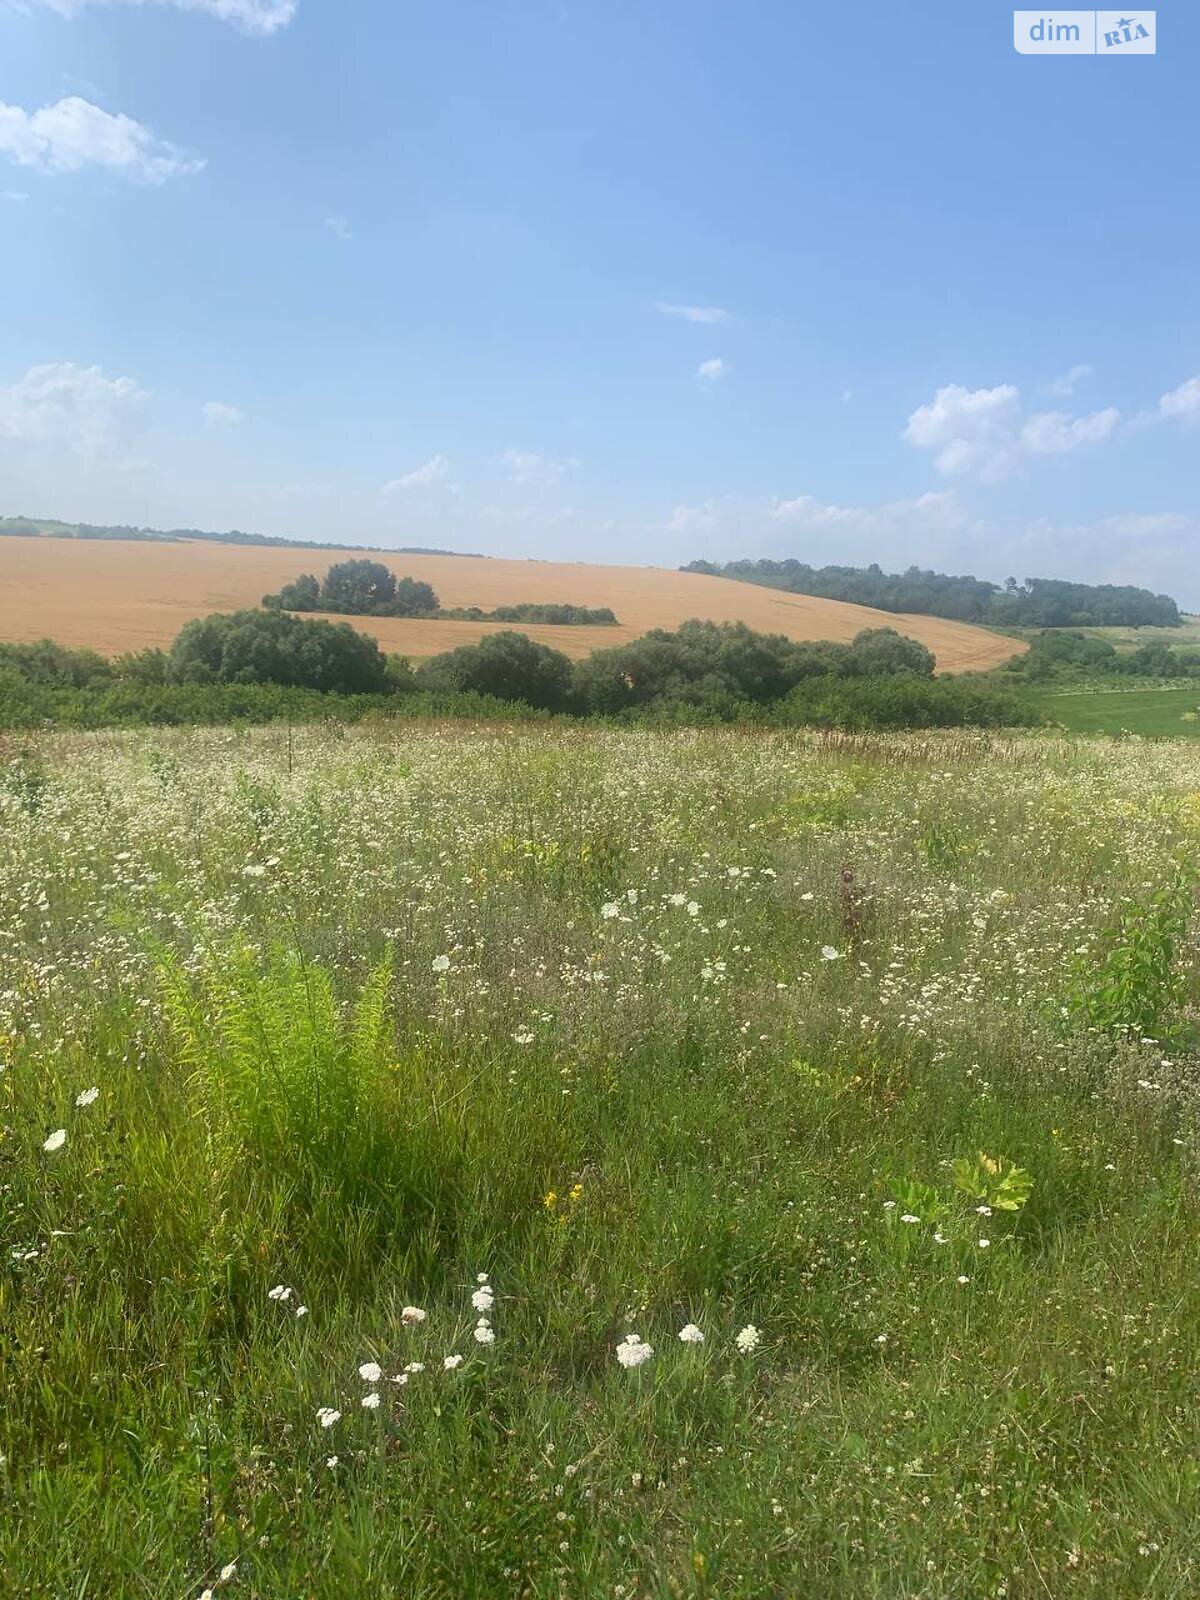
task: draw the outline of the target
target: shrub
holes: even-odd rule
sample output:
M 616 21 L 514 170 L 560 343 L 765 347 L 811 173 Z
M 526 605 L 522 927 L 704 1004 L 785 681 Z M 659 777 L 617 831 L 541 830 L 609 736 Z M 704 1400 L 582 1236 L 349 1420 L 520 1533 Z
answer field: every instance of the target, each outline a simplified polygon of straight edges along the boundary
M 464 646 L 431 659 L 420 668 L 416 678 L 421 687 L 477 692 L 504 700 L 521 700 L 534 707 L 555 711 L 567 705 L 571 682 L 571 663 L 566 656 L 517 632 L 507 631 L 489 635 L 475 645 Z
M 850 645 L 820 642 L 799 644 L 783 636 L 758 633 L 741 623 L 714 623 L 692 619 L 675 631 L 654 630 L 633 643 L 597 652 L 575 668 L 574 688 L 580 704 L 594 713 L 612 714 L 663 701 L 711 707 L 727 702 L 767 705 L 782 700 L 799 682 L 812 677 L 876 677 L 901 673 L 931 677 L 935 661 L 927 648 L 889 628 L 862 631 Z
M 0 644 L 0 671 L 7 671 L 28 682 L 82 687 L 111 681 L 114 673 L 111 664 L 93 650 L 70 650 L 47 639 L 28 644 L 12 643 Z
M 270 683 L 344 693 L 374 693 L 385 689 L 387 678 L 386 661 L 376 642 L 345 624 L 302 620 L 282 612 L 245 611 L 227 615 L 215 615 L 188 623 L 173 643 L 168 662 L 168 677 L 172 683 Z

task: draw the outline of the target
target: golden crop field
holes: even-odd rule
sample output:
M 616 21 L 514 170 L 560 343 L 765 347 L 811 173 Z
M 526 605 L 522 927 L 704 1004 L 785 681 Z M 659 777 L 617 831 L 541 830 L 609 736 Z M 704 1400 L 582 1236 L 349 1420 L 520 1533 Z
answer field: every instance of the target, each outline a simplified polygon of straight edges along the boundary
M 892 626 L 929 646 L 943 671 L 987 670 L 1025 649 L 1024 645 L 975 626 L 927 616 L 903 615 L 670 569 L 475 557 L 375 555 L 396 573 L 431 582 L 443 606 L 491 608 L 523 602 L 560 602 L 612 607 L 620 625 L 589 627 L 521 624 L 519 630 L 578 659 L 602 647 L 628 642 L 655 627 L 672 628 L 690 618 L 737 622 L 799 640 L 848 640 L 865 627 Z M 46 637 L 71 647 L 90 647 L 110 656 L 149 646 L 167 646 L 190 618 L 257 605 L 263 596 L 307 571 L 322 575 L 329 565 L 354 553 L 341 549 L 259 548 L 196 542 L 163 543 L 8 537 L 0 539 L 0 641 L 27 642 Z M 353 621 L 386 649 L 415 658 L 431 656 L 512 624 L 433 620 L 367 618 Z

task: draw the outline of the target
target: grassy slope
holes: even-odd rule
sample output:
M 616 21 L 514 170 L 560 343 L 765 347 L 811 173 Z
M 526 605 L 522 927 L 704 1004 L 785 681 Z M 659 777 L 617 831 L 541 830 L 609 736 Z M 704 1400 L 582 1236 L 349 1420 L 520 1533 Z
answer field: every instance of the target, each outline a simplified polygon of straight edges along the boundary
M 304 730 L 64 737 L 10 758 L 0 790 L 2 1121 L 0 1569 L 9 1595 L 191 1596 L 236 1559 L 234 1594 L 274 1597 L 710 1596 L 911 1599 L 1188 1596 L 1200 1587 L 1200 1306 L 1193 1100 L 1180 1054 L 1052 1021 L 1103 960 L 1113 908 L 1175 886 L 1200 846 L 1200 757 L 1192 745 L 1108 747 L 966 738 Z M 983 1151 L 1027 1167 L 1035 1186 L 1023 1212 L 982 1216 L 954 1189 L 947 1163 Z M 1132 988 L 1177 1026 L 1146 920 Z M 470 1295 L 481 1271 L 495 1284 L 494 1345 L 476 1342 Z M 618 1366 L 615 1345 L 632 1328 L 657 1352 L 636 1372 Z M 748 1323 L 762 1330 L 757 1352 L 733 1342 Z M 677 1340 L 687 1321 L 705 1330 L 702 1347 Z
M 1173 688 L 1083 689 L 1076 691 L 1046 690 L 1036 697 L 1048 718 L 1072 732 L 1116 734 L 1126 732 L 1159 737 L 1196 737 L 1200 732 L 1200 682 L 1186 687 Z

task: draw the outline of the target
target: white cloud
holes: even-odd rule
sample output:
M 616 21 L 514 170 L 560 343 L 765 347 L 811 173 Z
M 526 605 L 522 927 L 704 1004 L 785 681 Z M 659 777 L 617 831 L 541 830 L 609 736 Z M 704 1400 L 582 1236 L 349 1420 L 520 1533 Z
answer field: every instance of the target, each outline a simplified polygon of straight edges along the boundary
M 111 114 L 75 95 L 32 112 L 0 102 L 0 154 L 6 154 L 19 165 L 50 173 L 75 172 L 87 166 L 96 166 L 151 185 L 161 184 L 173 177 L 194 173 L 204 168 L 205 162 L 158 138 L 146 127 L 124 114 Z
M 970 520 L 953 490 L 928 492 L 914 499 L 897 501 L 873 508 L 822 503 L 807 494 L 788 500 L 776 500 L 770 508 L 770 517 L 776 521 L 814 530 L 838 530 L 872 533 L 892 533 L 918 529 L 941 532 L 952 532 L 966 528 Z
M 327 216 L 324 220 L 324 226 L 338 238 L 345 241 L 351 240 L 353 236 L 346 216 L 336 215 Z
M 449 459 L 440 453 L 408 473 L 386 483 L 381 492 L 386 495 L 415 488 L 428 487 L 445 479 L 449 469 Z
M 1200 376 L 1195 376 L 1160 397 L 1158 408 L 1160 418 L 1166 420 L 1179 418 L 1184 421 L 1200 422 Z
M 718 357 L 705 360 L 698 366 L 697 375 L 701 380 L 712 382 L 719 380 L 727 374 L 728 369 L 722 359 Z
M 1068 398 L 1072 396 L 1078 384 L 1092 375 L 1094 369 L 1090 364 L 1083 363 L 1072 366 L 1066 373 L 1061 374 L 1046 385 L 1046 392 L 1058 398 Z
M 660 527 L 662 531 L 677 534 L 688 534 L 710 532 L 718 526 L 723 504 L 718 500 L 709 500 L 697 505 L 678 504 L 674 507 L 670 516 Z
M 767 553 L 785 540 L 790 547 L 799 534 L 807 537 L 810 557 L 818 546 L 827 559 L 861 559 L 870 550 L 869 560 L 889 542 L 918 541 L 951 534 L 959 536 L 977 527 L 953 490 L 942 490 L 874 507 L 825 503 L 806 493 L 784 500 L 720 495 L 695 504 L 678 504 L 657 531 L 693 538 L 702 535 L 716 535 L 724 552 Z
M 990 389 L 969 390 L 954 384 L 937 389 L 933 402 L 912 411 L 902 437 L 916 448 L 934 450 L 934 466 L 945 476 L 977 475 L 982 482 L 995 482 L 1004 477 L 1028 456 L 1066 453 L 1108 439 L 1120 421 L 1120 411 L 1111 407 L 1077 419 L 1064 412 L 1042 412 L 1023 418 L 1019 388 L 1013 385 L 1000 385 Z
M 729 313 L 722 308 L 709 306 L 681 305 L 658 302 L 655 309 L 666 315 L 679 318 L 695 324 L 711 324 L 723 322 L 728 319 Z
M 12 190 L 6 190 L 0 193 L 0 199 L 8 202 L 19 203 L 25 202 L 29 200 L 30 196 L 27 192 Z
M 1027 421 L 1021 431 L 1022 443 L 1034 454 L 1066 453 L 1077 448 L 1102 441 L 1111 435 L 1119 422 L 1120 414 L 1116 408 L 1109 407 L 1084 417 L 1073 419 L 1066 413 L 1060 412 L 1037 413 Z
M 206 421 L 215 425 L 236 426 L 245 420 L 245 414 L 239 407 L 218 401 L 209 401 L 202 408 L 202 413 Z
M 124 0 L 124 3 L 165 5 L 180 9 L 201 12 L 231 23 L 250 35 L 267 36 L 286 26 L 293 20 L 298 8 L 298 0 Z M 65 17 L 74 17 L 89 4 L 117 4 L 123 0 L 31 0 Z
M 556 482 L 578 463 L 572 460 L 562 461 L 536 452 L 510 448 L 503 452 L 500 459 L 514 482 L 523 485 L 546 486 Z
M 0 439 L 74 453 L 91 459 L 116 455 L 137 419 L 137 413 L 147 396 L 130 377 L 106 378 L 100 368 L 65 362 L 32 366 L 16 384 L 0 387 Z
M 985 478 L 1001 477 L 1012 463 L 1015 433 L 1019 422 L 1019 390 L 1010 384 L 972 391 L 953 383 L 938 389 L 932 402 L 911 412 L 903 437 L 916 448 L 936 450 L 935 467 L 946 476 L 978 471 Z

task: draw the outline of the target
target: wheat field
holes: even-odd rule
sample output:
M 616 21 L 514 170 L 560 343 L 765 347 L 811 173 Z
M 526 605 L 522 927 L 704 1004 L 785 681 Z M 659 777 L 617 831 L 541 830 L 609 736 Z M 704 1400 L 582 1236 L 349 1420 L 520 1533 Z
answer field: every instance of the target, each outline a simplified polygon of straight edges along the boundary
M 940 671 L 980 671 L 995 667 L 1027 646 L 972 625 L 927 616 L 897 615 L 840 602 L 790 594 L 725 579 L 661 568 L 450 556 L 414 556 L 378 555 L 396 573 L 430 581 L 444 607 L 492 607 L 523 602 L 564 602 L 613 608 L 619 626 L 581 627 L 522 625 L 521 631 L 578 659 L 602 647 L 628 642 L 655 627 L 673 628 L 693 616 L 719 622 L 740 621 L 759 631 L 781 633 L 796 640 L 849 640 L 863 628 L 893 626 L 932 649 Z M 347 550 L 240 547 L 197 542 L 90 541 L 11 537 L 0 540 L 0 641 L 27 642 L 47 636 L 70 647 L 90 647 L 110 656 L 150 646 L 167 646 L 187 621 L 199 616 L 257 605 L 262 596 L 309 570 L 319 575 Z M 370 618 L 357 623 L 387 650 L 416 658 L 432 656 L 507 625 L 481 622 Z

